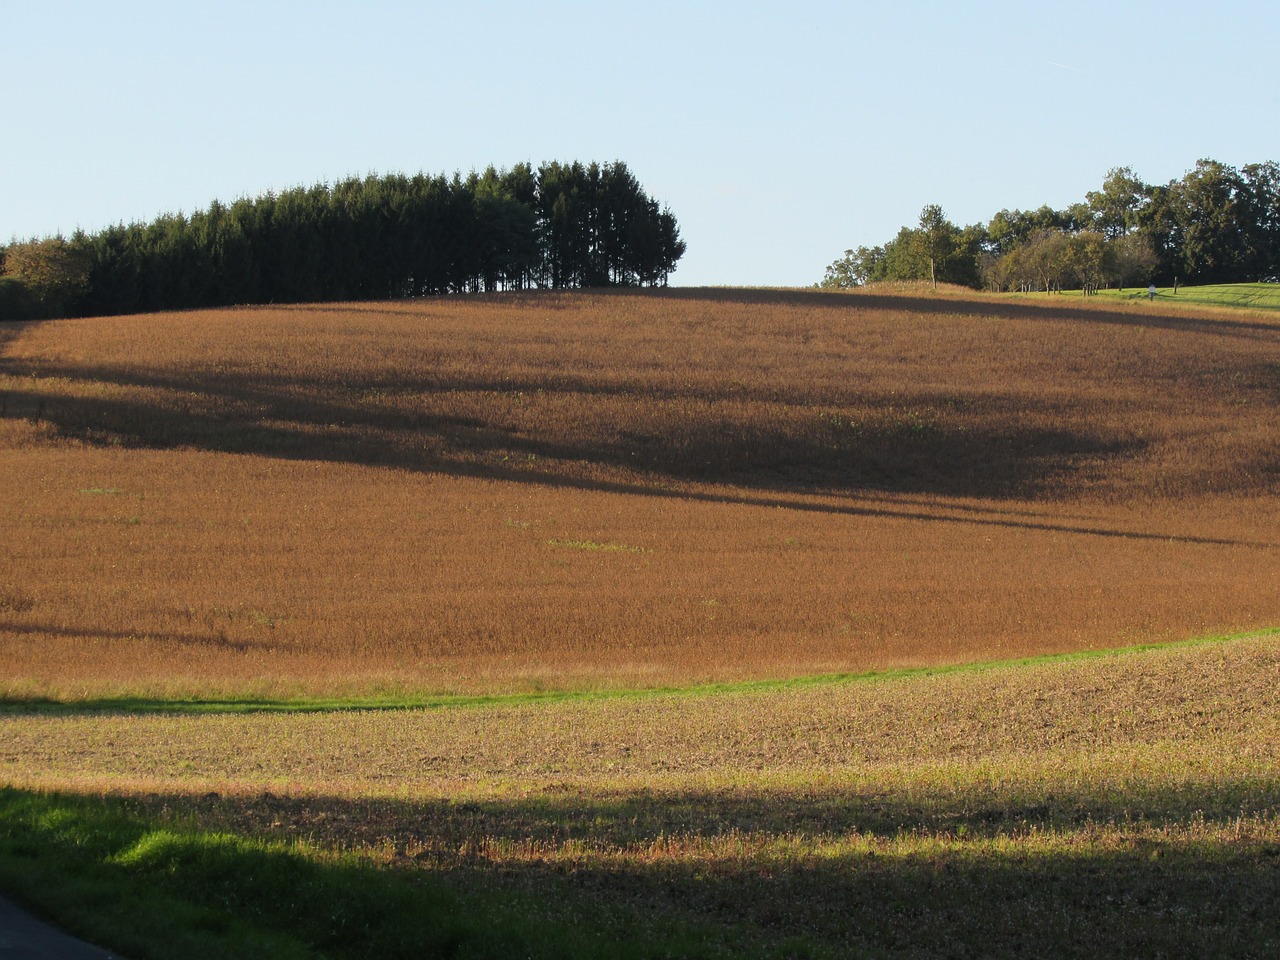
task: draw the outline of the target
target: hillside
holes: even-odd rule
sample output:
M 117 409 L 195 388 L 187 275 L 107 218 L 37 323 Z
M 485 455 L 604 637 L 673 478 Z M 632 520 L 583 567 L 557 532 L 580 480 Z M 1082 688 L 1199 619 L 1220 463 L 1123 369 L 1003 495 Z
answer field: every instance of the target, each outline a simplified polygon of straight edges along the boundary
M 370 694 L 628 686 L 890 668 L 1166 640 L 1275 624 L 1280 322 L 1273 314 L 1166 312 L 1159 304 L 797 291 L 675 290 L 603 294 L 516 294 L 369 304 L 280 306 L 12 325 L 0 332 L 0 476 L 17 497 L 0 506 L 0 531 L 11 548 L 0 560 L 0 684 L 21 696 Z
M 190 448 L 516 479 L 548 477 L 584 485 L 715 481 L 749 489 L 869 490 L 1042 500 L 1121 499 L 1270 489 L 1280 472 L 1280 445 L 1263 427 L 1280 390 L 1276 345 L 1280 323 L 1265 313 L 1191 316 L 1133 305 L 900 296 L 736 291 L 669 291 L 644 295 L 519 295 L 381 304 L 250 308 L 52 323 L 10 331 L 4 363 L 7 417 L 44 418 L 63 436 L 130 448 Z M 1212 436 L 1219 447 L 1211 457 L 1202 442 Z
M 1279 941 L 1278 713 L 1280 316 L 1130 304 L 901 292 L 690 291 L 485 297 L 196 312 L 0 327 L 0 537 L 0 889 L 122 955 L 193 960 L 222 957 L 987 957 L 1274 956 Z M 987 661 L 1190 639 L 1159 648 L 997 663 Z M 915 672 L 859 678 L 812 675 L 911 667 Z

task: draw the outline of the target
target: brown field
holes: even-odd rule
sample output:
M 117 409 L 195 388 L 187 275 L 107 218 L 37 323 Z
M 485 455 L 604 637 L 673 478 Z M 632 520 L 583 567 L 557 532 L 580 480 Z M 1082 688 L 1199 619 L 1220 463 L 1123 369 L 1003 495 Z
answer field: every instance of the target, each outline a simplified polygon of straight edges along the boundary
M 595 955 L 804 956 L 1275 956 L 1280 942 L 1280 527 L 1280 317 L 946 294 L 663 290 L 649 293 L 472 297 L 397 304 L 259 308 L 3 326 L 0 333 L 0 733 L 0 873 L 58 917 L 59 892 L 84 879 L 80 853 L 59 874 L 47 865 L 92 845 L 107 889 L 134 882 L 228 898 L 207 930 L 261 917 L 253 880 L 269 861 L 298 856 L 336 877 L 335 917 L 349 905 L 342 866 L 353 858 L 409 889 L 440 880 L 486 931 L 538 917 L 601 936 Z M 200 713 L 200 705 L 106 702 L 102 698 L 395 696 L 647 687 L 970 662 L 1267 629 L 1269 635 L 1117 655 L 888 678 L 456 704 L 442 708 Z M 211 889 L 177 838 L 202 832 L 209 846 L 241 853 Z M 71 827 L 88 810 L 123 811 L 144 826 L 120 832 L 118 850 Z M 697 952 L 662 938 L 672 926 L 700 932 Z M 137 954 L 188 956 L 161 935 Z
M 974 297 L 750 291 L 665 291 L 639 294 L 505 295 L 370 305 L 284 306 L 42 323 L 0 327 L 0 575 L 0 695 L 7 697 L 354 695 L 642 686 L 950 663 L 1246 631 L 1280 624 L 1280 322 L 1274 316 Z

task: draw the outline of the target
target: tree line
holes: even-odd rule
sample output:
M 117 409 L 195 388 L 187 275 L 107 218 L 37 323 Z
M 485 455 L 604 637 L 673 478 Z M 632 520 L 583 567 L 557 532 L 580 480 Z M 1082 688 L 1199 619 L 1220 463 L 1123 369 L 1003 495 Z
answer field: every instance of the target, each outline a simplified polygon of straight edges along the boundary
M 1059 211 L 1045 205 L 1034 211 L 1002 210 L 987 222 L 961 227 L 950 222 L 938 205 L 925 206 L 915 227 L 905 227 L 885 245 L 852 249 L 828 266 L 819 287 L 842 288 L 883 281 L 928 280 L 996 290 L 1049 291 L 1073 288 L 1088 293 L 1103 287 L 1139 284 L 1205 284 L 1280 280 L 1280 164 L 1270 161 L 1237 168 L 1205 158 L 1183 177 L 1163 185 L 1145 184 L 1130 167 L 1113 168 L 1106 176 L 1100 190 L 1088 192 L 1084 200 Z
M 207 210 L 164 215 L 148 223 L 119 224 L 98 232 L 29 240 L 0 247 L 0 318 L 102 315 L 250 303 L 386 299 L 436 294 L 521 289 L 664 285 L 686 248 L 673 215 L 646 194 L 624 163 L 549 163 L 451 176 L 373 175 L 210 205 Z

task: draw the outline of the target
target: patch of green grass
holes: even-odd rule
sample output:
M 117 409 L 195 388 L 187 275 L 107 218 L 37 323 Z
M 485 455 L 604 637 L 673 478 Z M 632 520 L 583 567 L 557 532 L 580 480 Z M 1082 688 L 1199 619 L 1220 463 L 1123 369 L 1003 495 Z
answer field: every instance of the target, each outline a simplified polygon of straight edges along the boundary
M 379 868 L 367 857 L 210 831 L 132 810 L 121 800 L 34 793 L 0 788 L 0 885 L 74 932 L 125 954 L 155 960 L 202 960 L 206 958 L 423 958 L 738 956 L 746 944 L 723 945 L 721 932 L 646 923 L 646 917 L 604 910 L 586 898 L 531 898 L 490 878 L 465 877 L 453 883 L 424 871 Z
M 1280 283 L 1241 283 L 1194 286 L 1179 286 L 1175 292 L 1173 287 L 1157 287 L 1156 304 L 1179 304 L 1188 306 L 1233 307 L 1272 310 L 1280 310 Z M 1119 290 L 1099 290 L 1096 296 L 1103 299 L 1119 299 L 1127 301 L 1146 301 L 1148 297 L 1148 288 L 1135 286 Z
M 643 548 L 612 542 L 601 543 L 590 540 L 552 539 L 547 541 L 548 545 L 556 547 L 592 551 L 619 552 L 628 552 L 635 553 L 646 552 Z
M 256 836 L 254 825 L 204 829 L 189 797 L 154 797 L 141 801 L 0 790 L 0 884 L 79 934 L 138 958 L 275 957 L 377 958 L 424 957 L 988 957 L 1275 956 L 1280 940 L 1280 851 L 1274 818 L 1248 815 L 1227 823 L 1145 821 L 1140 790 L 1130 796 L 1131 817 L 1111 822 L 1045 818 L 1038 807 L 1016 807 L 1004 796 L 947 798 L 960 817 L 938 831 L 911 826 L 921 818 L 887 780 L 869 801 L 885 803 L 898 830 L 880 836 L 852 826 L 840 834 L 813 836 L 799 819 L 781 832 L 716 830 L 719 817 L 735 815 L 720 796 L 702 797 L 706 835 L 690 832 L 681 799 L 640 795 L 612 811 L 613 798 L 580 797 L 576 817 L 554 829 L 557 836 L 606 832 L 610 822 L 634 823 L 637 801 L 666 829 L 640 846 L 570 841 L 562 852 L 524 852 L 530 841 L 477 836 L 457 847 L 406 853 L 390 840 L 354 853 Z M 488 815 L 527 825 L 530 815 L 558 818 L 558 804 L 517 800 L 489 804 Z M 812 805 L 849 805 L 849 797 L 796 796 L 790 809 L 801 818 Z M 329 800 L 330 812 L 350 821 L 363 813 L 358 803 L 345 813 Z M 761 796 L 767 821 L 774 803 L 787 814 L 787 800 Z M 291 808 L 266 797 L 276 815 L 287 819 Z M 473 817 L 475 804 L 461 804 L 453 816 Z
M 990 661 L 856 673 L 831 673 L 782 679 L 702 684 L 685 687 L 658 686 L 635 689 L 581 690 L 536 689 L 528 693 L 471 695 L 398 695 L 383 697 L 336 698 L 200 698 L 166 699 L 139 697 L 104 697 L 76 700 L 57 700 L 39 697 L 0 696 L 0 714 L 157 713 L 205 714 L 273 712 L 287 713 L 468 708 L 482 708 L 539 703 L 559 703 L 674 695 L 697 696 L 782 690 L 833 684 L 892 681 L 921 677 L 1011 669 L 1039 664 L 1062 663 L 1229 642 L 1241 638 L 1280 635 L 1279 627 L 1228 635 L 1211 635 L 1176 641 Z

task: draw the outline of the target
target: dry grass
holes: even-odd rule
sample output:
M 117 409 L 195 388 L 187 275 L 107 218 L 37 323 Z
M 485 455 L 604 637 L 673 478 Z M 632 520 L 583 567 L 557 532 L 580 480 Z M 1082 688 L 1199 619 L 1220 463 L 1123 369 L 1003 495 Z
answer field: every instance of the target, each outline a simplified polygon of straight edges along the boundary
M 0 508 L 0 690 L 10 697 L 350 694 L 629 686 L 957 662 L 1243 630 L 1277 623 L 1280 324 L 1261 315 L 1162 315 L 1149 309 L 971 297 L 750 291 L 676 291 L 637 295 L 544 295 L 451 299 L 379 306 L 273 307 L 13 326 L 0 349 L 0 482 L 15 492 Z

